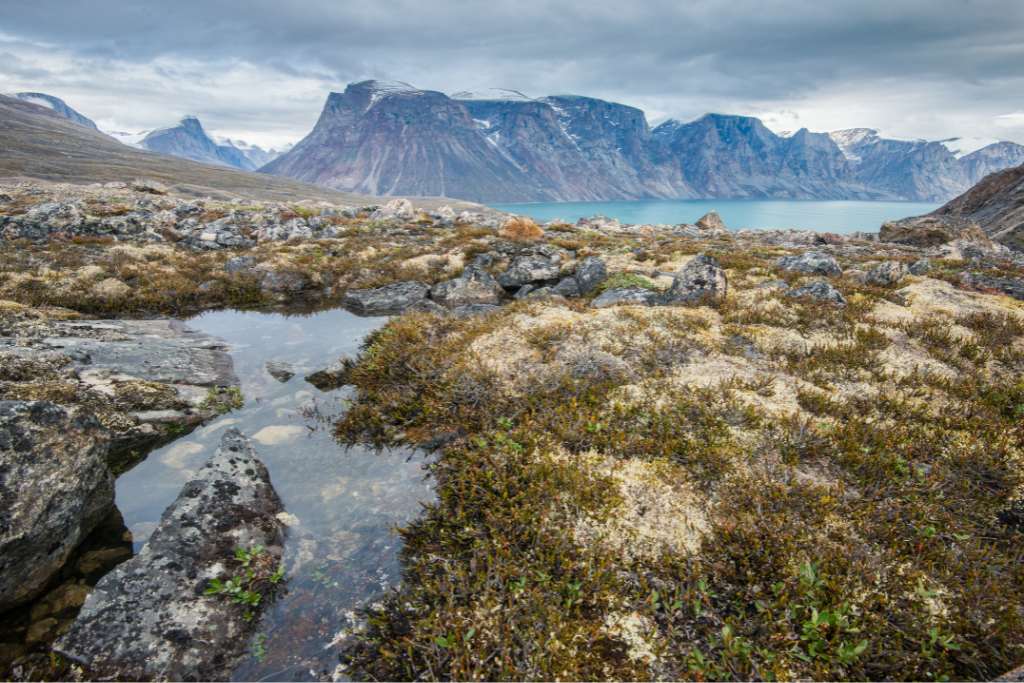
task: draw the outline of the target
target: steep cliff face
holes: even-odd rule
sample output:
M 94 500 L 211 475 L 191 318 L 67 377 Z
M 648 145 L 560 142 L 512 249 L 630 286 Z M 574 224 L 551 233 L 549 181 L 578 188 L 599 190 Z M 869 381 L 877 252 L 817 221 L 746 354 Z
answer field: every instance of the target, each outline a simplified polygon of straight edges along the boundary
M 718 197 L 820 199 L 872 199 L 943 200 L 965 190 L 978 174 L 1013 162 L 1024 149 L 1007 142 L 958 158 L 940 142 L 888 140 L 871 129 L 853 129 L 826 134 L 801 130 L 790 136 L 777 135 L 753 117 L 709 114 L 693 122 L 667 121 L 651 131 L 641 109 L 592 98 L 568 95 L 534 99 L 515 91 L 493 90 L 482 94 L 459 92 L 451 97 L 405 84 L 365 81 L 331 94 L 313 131 L 296 147 L 261 170 L 335 188 L 384 195 L 440 195 L 482 201 L 530 201 Z
M 959 163 L 971 183 L 977 183 L 986 176 L 994 172 L 1024 164 L 1024 145 L 1004 141 L 992 144 L 960 157 Z
M 138 143 L 140 147 L 152 151 L 211 164 L 228 166 L 245 170 L 255 170 L 258 166 L 240 150 L 232 145 L 219 145 L 208 135 L 197 118 L 192 116 L 186 116 L 174 127 L 157 130 L 148 134 Z
M 365 81 L 348 86 L 343 93 L 331 93 L 313 131 L 290 151 L 261 170 L 335 188 L 352 187 L 371 194 L 455 196 L 494 201 L 501 200 L 556 199 L 532 174 L 521 168 L 491 140 L 486 137 L 463 105 L 439 92 L 419 90 L 407 85 Z

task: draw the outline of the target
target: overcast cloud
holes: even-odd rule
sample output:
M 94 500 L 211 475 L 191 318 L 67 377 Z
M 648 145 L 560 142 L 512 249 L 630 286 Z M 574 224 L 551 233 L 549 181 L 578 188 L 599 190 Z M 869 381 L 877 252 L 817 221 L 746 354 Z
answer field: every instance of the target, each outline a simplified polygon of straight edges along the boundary
M 0 0 L 0 92 L 37 90 L 57 95 L 106 129 L 135 131 L 168 125 L 187 113 L 197 114 L 210 131 L 265 145 L 299 140 L 315 122 L 328 91 L 368 78 L 399 80 L 446 92 L 502 87 L 537 96 L 568 93 L 589 95 L 641 107 L 654 123 L 668 116 L 688 120 L 710 111 L 760 116 L 772 129 L 873 127 L 895 137 L 1010 139 L 1024 144 L 1024 0 L 685 0 L 642 2 L 369 1 L 281 0 L 141 2 L 94 0 Z

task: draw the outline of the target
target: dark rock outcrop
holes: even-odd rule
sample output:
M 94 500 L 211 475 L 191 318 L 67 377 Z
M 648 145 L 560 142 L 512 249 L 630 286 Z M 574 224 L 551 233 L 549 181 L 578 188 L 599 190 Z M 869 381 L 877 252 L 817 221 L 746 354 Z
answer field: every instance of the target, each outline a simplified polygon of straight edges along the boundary
M 581 295 L 586 295 L 592 292 L 608 278 L 607 267 L 603 259 L 595 256 L 591 256 L 583 259 L 577 264 L 574 276 L 578 285 Z
M 229 575 L 235 549 L 262 546 L 277 565 L 280 560 L 284 533 L 276 515 L 284 510 L 263 464 L 258 460 L 250 442 L 233 429 L 228 431 L 214 454 L 183 489 L 174 503 L 164 512 L 159 525 L 139 554 L 101 579 L 85 603 L 70 631 L 55 643 L 55 650 L 84 666 L 92 677 L 137 680 L 225 680 L 247 652 L 248 642 L 258 623 L 245 612 L 259 607 L 243 607 L 222 596 L 203 594 L 211 580 Z
M 0 612 L 31 599 L 43 591 L 81 541 L 111 512 L 114 502 L 114 479 L 106 460 L 109 436 L 94 417 L 43 401 L 0 401 Z
M 431 288 L 430 295 L 432 300 L 444 306 L 451 308 L 473 304 L 481 304 L 494 305 L 499 303 L 504 295 L 504 291 L 495 278 L 482 268 L 473 265 L 467 266 L 459 277 L 438 283 Z
M 659 295 L 656 291 L 640 287 L 624 287 L 608 289 L 592 300 L 591 306 L 595 308 L 603 308 L 620 305 L 637 305 L 650 306 L 658 303 Z
M 830 283 L 826 281 L 815 281 L 786 291 L 786 296 L 794 298 L 804 298 L 834 304 L 840 306 L 846 306 L 847 303 L 845 297 Z
M 425 299 L 430 291 L 428 286 L 420 282 L 410 281 L 396 283 L 373 289 L 352 290 L 346 293 L 342 300 L 342 304 L 357 313 L 364 315 L 377 315 L 401 312 Z
M 868 271 L 865 277 L 866 283 L 877 286 L 886 287 L 896 285 L 909 273 L 909 269 L 904 263 L 896 261 L 886 261 L 875 266 Z

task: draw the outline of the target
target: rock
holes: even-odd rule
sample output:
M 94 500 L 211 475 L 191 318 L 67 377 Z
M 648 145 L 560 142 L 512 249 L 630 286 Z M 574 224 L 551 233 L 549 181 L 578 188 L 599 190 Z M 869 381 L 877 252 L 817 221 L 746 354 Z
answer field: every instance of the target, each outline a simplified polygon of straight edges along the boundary
M 446 314 L 449 310 L 429 299 L 423 299 L 408 307 L 405 311 L 435 314 Z
M 1024 302 L 1024 278 L 1002 277 L 973 273 L 965 272 L 960 275 L 960 281 L 965 286 L 985 291 L 992 291 L 1004 294 Z
M 576 265 L 575 278 L 578 284 L 581 296 L 588 295 L 604 282 L 608 277 L 606 264 L 603 259 L 595 256 L 590 256 L 582 260 Z
M 538 289 L 538 287 L 532 284 L 524 285 L 517 290 L 513 296 L 513 298 L 518 300 L 520 299 L 527 298 L 530 294 Z
M 650 306 L 655 304 L 659 296 L 657 292 L 642 287 L 611 288 L 602 293 L 592 301 L 590 305 L 595 308 L 602 308 L 619 305 L 639 305 Z
M 131 287 L 116 278 L 111 277 L 103 280 L 95 284 L 91 289 L 91 293 L 95 296 L 105 299 L 111 300 L 120 299 L 131 293 Z
M 78 573 L 89 580 L 97 580 L 104 574 L 114 567 L 132 557 L 132 550 L 130 545 L 93 550 L 83 554 L 76 563 L 75 568 Z
M 370 216 L 370 220 L 377 221 L 400 220 L 412 220 L 415 216 L 415 210 L 412 204 L 408 199 L 400 198 L 387 203 L 383 206 L 376 209 Z
M 79 544 L 113 510 L 114 479 L 106 461 L 109 438 L 92 416 L 67 410 L 52 403 L 39 401 L 0 401 L 0 612 L 26 601 L 41 593 Z
M 240 273 L 252 270 L 256 263 L 256 259 L 251 256 L 237 256 L 228 259 L 225 263 L 224 270 L 229 273 Z
M 138 555 L 122 564 L 98 582 L 69 631 L 55 643 L 54 650 L 85 667 L 91 677 L 137 680 L 226 680 L 247 653 L 247 642 L 259 624 L 256 618 L 246 619 L 246 611 L 257 613 L 264 604 L 242 607 L 223 596 L 203 594 L 212 579 L 222 579 L 237 569 L 232 559 L 236 548 L 264 547 L 275 567 L 280 562 L 284 528 L 275 516 L 284 509 L 250 443 L 236 429 L 226 432 L 217 451 L 186 486 L 163 515 L 159 525 Z
M 130 183 L 129 187 L 133 191 L 157 195 L 166 195 L 169 190 L 166 185 L 150 179 L 136 179 Z
M 505 292 L 497 281 L 486 271 L 469 265 L 459 277 L 438 283 L 431 288 L 430 295 L 433 300 L 439 304 L 452 308 L 470 304 L 498 304 Z
M 294 441 L 308 433 L 305 427 L 295 425 L 270 425 L 262 428 L 252 435 L 252 440 L 262 445 L 271 446 L 275 446 Z
M 710 231 L 715 233 L 728 232 L 727 228 L 724 222 L 716 211 L 712 210 L 704 215 L 696 221 L 695 225 L 699 228 L 706 231 Z
M 909 269 L 904 263 L 896 261 L 886 261 L 875 266 L 868 271 L 865 277 L 865 282 L 868 284 L 883 287 L 891 286 L 897 284 L 909 273 Z
M 461 318 L 469 317 L 486 314 L 500 309 L 500 306 L 489 304 L 466 304 L 452 308 L 452 314 Z
M 82 606 L 91 591 L 90 587 L 76 582 L 70 582 L 61 585 L 49 593 L 32 607 L 31 614 L 32 621 L 39 621 L 48 617 L 58 616 L 75 611 Z
M 779 258 L 775 266 L 785 271 L 830 276 L 840 275 L 842 270 L 834 257 L 826 253 L 809 251 L 798 255 L 790 255 Z
M 342 300 L 342 304 L 359 314 L 372 315 L 400 312 L 425 299 L 430 291 L 428 286 L 420 282 L 414 281 L 406 281 L 370 289 L 351 290 L 345 294 Z
M 879 241 L 921 247 L 934 247 L 959 239 L 973 240 L 986 242 L 990 241 L 977 223 L 953 216 L 926 215 L 884 223 L 880 228 Z
M 347 365 L 344 360 L 340 360 L 326 368 L 314 372 L 304 377 L 305 381 L 322 391 L 327 391 L 332 390 L 344 385 L 346 382 Z
M 715 258 L 700 253 L 688 263 L 675 275 L 671 286 L 661 299 L 661 303 L 665 305 L 692 304 L 714 304 L 723 301 L 727 292 L 727 277 Z
M 830 283 L 826 281 L 815 281 L 792 289 L 787 292 L 785 296 L 796 298 L 806 298 L 834 304 L 841 306 L 845 306 L 847 302 L 841 293 Z
M 289 381 L 295 374 L 294 367 L 286 361 L 274 360 L 268 360 L 265 364 L 265 368 L 270 375 L 278 381 L 284 383 Z
M 498 283 L 507 290 L 514 290 L 526 284 L 549 281 L 559 277 L 561 270 L 560 262 L 541 255 L 530 254 L 517 257 L 506 271 L 499 276 Z
M 262 271 L 260 283 L 261 289 L 267 292 L 275 294 L 294 294 L 302 291 L 310 286 L 309 277 L 304 273 L 288 270 L 278 270 L 271 268 L 257 268 L 257 272 Z
M 27 645 L 32 645 L 52 640 L 57 634 L 60 623 L 56 618 L 50 617 L 32 623 L 26 632 L 25 641 Z
M 575 298 L 581 296 L 581 291 L 578 283 L 575 277 L 570 276 L 562 279 L 557 284 L 550 288 L 552 294 L 568 298 Z
M 927 257 L 916 261 L 909 266 L 908 270 L 910 274 L 917 276 L 923 276 L 929 273 L 931 269 L 931 262 Z

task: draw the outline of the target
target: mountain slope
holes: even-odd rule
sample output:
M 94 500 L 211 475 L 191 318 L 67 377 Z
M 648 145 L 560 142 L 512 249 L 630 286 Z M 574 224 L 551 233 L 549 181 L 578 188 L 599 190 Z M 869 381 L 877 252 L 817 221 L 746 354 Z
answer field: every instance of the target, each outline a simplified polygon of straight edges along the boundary
M 339 192 L 286 179 L 194 162 L 128 147 L 101 133 L 73 123 L 49 108 L 0 95 L 0 177 L 11 178 L 24 177 L 62 182 L 81 183 L 120 181 L 129 182 L 141 177 L 165 183 L 174 192 L 186 195 L 224 197 L 238 196 L 256 200 L 296 201 L 305 199 L 350 204 L 376 203 L 375 198 Z
M 14 95 L 17 99 L 34 104 L 40 105 L 50 109 L 59 115 L 79 125 L 95 130 L 99 130 L 95 123 L 90 119 L 69 106 L 61 99 L 57 97 L 43 93 L 35 92 L 21 92 Z
M 988 145 L 963 156 L 959 160 L 960 164 L 971 183 L 977 183 L 986 176 L 994 172 L 1024 164 L 1024 146 L 1011 142 L 1004 141 Z
M 990 174 L 963 194 L 936 210 L 932 215 L 947 216 L 965 219 L 978 223 L 988 235 L 1002 243 L 1024 251 L 1024 164 Z

